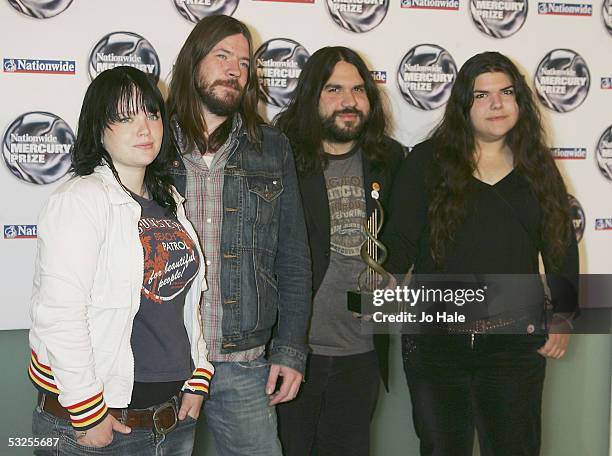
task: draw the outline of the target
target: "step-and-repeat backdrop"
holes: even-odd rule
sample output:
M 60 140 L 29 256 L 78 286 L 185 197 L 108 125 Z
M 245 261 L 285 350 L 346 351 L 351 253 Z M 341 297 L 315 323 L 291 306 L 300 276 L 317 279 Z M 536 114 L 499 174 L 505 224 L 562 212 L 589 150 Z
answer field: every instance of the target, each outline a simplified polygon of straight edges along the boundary
M 155 76 L 165 91 L 175 56 L 196 21 L 210 14 L 229 14 L 247 23 L 255 36 L 257 70 L 262 90 L 261 111 L 269 120 L 291 97 L 302 67 L 314 50 L 327 45 L 346 45 L 362 53 L 388 103 L 392 121 L 390 134 L 409 147 L 421 141 L 441 117 L 458 69 L 473 53 L 496 49 L 515 60 L 535 89 L 550 133 L 550 146 L 570 190 L 576 231 L 579 238 L 583 273 L 611 273 L 612 265 L 612 0 L 577 1 L 377 0 L 0 0 L 0 84 L 2 157 L 0 161 L 0 256 L 2 264 L 0 275 L 0 329 L 27 328 L 38 214 L 45 199 L 67 176 L 80 106 L 87 85 L 99 72 L 117 65 L 131 65 Z

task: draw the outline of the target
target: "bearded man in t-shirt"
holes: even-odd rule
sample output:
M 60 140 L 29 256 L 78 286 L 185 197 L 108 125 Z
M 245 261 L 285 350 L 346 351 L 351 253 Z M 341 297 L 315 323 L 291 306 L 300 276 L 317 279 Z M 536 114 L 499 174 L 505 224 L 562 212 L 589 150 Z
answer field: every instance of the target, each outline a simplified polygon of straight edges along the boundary
M 293 100 L 276 118 L 276 124 L 289 138 L 295 157 L 312 258 L 313 276 L 313 310 L 308 341 L 312 353 L 308 361 L 306 382 L 295 400 L 278 408 L 281 440 L 286 456 L 310 455 L 314 447 L 318 456 L 361 456 L 369 454 L 369 428 L 379 392 L 380 376 L 386 382 L 388 375 L 388 337 L 362 334 L 360 320 L 347 309 L 347 291 L 357 288 L 358 277 L 365 266 L 359 254 L 361 246 L 366 239 L 364 225 L 376 207 L 371 193 L 377 192 L 384 207 L 391 188 L 394 171 L 403 157 L 403 147 L 384 134 L 387 124 L 378 89 L 361 57 L 350 49 L 343 47 L 327 47 L 314 52 L 302 70 Z

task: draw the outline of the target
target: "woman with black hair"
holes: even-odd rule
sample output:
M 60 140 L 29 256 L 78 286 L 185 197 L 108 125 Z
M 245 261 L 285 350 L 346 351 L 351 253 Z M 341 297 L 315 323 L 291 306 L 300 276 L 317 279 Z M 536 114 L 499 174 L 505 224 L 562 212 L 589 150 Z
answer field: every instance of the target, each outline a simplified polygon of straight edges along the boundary
M 153 82 L 141 71 L 125 66 L 102 72 L 89 86 L 82 106 L 76 143 L 72 152 L 73 177 L 56 190 L 43 209 L 39 219 L 37 254 L 31 310 L 32 327 L 30 332 L 31 360 L 28 376 L 40 392 L 33 418 L 33 435 L 42 439 L 54 438 L 52 446 L 41 446 L 36 454 L 80 454 L 145 455 L 165 454 L 191 455 L 197 419 L 213 373 L 201 329 L 199 299 L 205 283 L 205 268 L 195 232 L 185 216 L 181 198 L 172 185 L 166 169 L 174 151 L 162 96 Z
M 386 268 L 391 272 L 404 274 L 414 265 L 413 274 L 471 274 L 475 277 L 490 275 L 532 275 L 531 280 L 539 283 L 539 255 L 545 267 L 555 313 L 548 335 L 536 334 L 540 322 L 532 320 L 524 312 L 520 298 L 496 318 L 473 319 L 462 325 L 447 327 L 448 335 L 404 334 L 402 347 L 405 371 L 411 395 L 415 428 L 420 440 L 421 455 L 472 456 L 474 426 L 478 431 L 481 455 L 486 456 L 539 455 L 542 388 L 545 372 L 545 357 L 561 358 L 568 347 L 567 322 L 575 310 L 578 267 L 577 245 L 571 222 L 565 185 L 545 144 L 541 120 L 530 89 L 517 68 L 508 58 L 496 52 L 485 52 L 469 59 L 459 71 L 441 123 L 428 140 L 416 146 L 396 175 L 385 239 L 390 255 Z

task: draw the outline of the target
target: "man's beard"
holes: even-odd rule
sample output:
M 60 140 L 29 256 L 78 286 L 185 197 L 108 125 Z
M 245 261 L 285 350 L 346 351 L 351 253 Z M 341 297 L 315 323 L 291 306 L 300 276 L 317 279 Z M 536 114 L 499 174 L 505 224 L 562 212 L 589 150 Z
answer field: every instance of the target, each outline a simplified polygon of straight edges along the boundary
M 347 108 L 339 111 L 335 111 L 330 115 L 326 117 L 321 117 L 321 123 L 323 139 L 338 143 L 345 143 L 353 141 L 360 136 L 367 121 L 367 117 L 364 116 L 363 112 L 356 109 Z M 336 117 L 342 114 L 356 114 L 359 118 L 353 122 L 345 123 L 341 128 L 336 121 Z
M 237 81 L 232 79 L 227 80 L 216 80 L 211 83 L 201 83 L 197 89 L 201 101 L 212 114 L 219 116 L 226 117 L 233 114 L 238 111 L 242 100 L 243 93 L 243 89 Z M 220 97 L 214 93 L 214 89 L 216 86 L 229 87 L 238 90 L 236 94 L 229 93 L 224 98 Z

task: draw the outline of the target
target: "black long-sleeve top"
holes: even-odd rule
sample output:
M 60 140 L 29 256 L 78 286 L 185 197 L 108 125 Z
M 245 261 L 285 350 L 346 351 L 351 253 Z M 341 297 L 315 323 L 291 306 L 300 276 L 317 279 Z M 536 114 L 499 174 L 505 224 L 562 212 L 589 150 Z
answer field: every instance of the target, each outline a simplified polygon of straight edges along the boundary
M 515 169 L 492 186 L 473 177 L 465 200 L 466 208 L 465 218 L 455 234 L 455 241 L 449 244 L 443 268 L 437 267 L 431 255 L 430 230 L 428 219 L 429 194 L 427 182 L 433 157 L 433 142 L 429 140 L 416 146 L 404 162 L 397 173 L 388 210 L 390 217 L 385 226 L 383 241 L 389 251 L 389 258 L 384 268 L 394 274 L 404 274 L 414 265 L 413 274 L 430 274 L 441 272 L 448 274 L 539 274 L 538 254 L 541 253 L 547 276 L 553 307 L 556 312 L 573 312 L 577 309 L 578 255 L 576 239 L 573 235 L 560 269 L 554 276 L 548 274 L 551 270 L 546 239 L 541 238 L 541 207 L 526 181 Z

